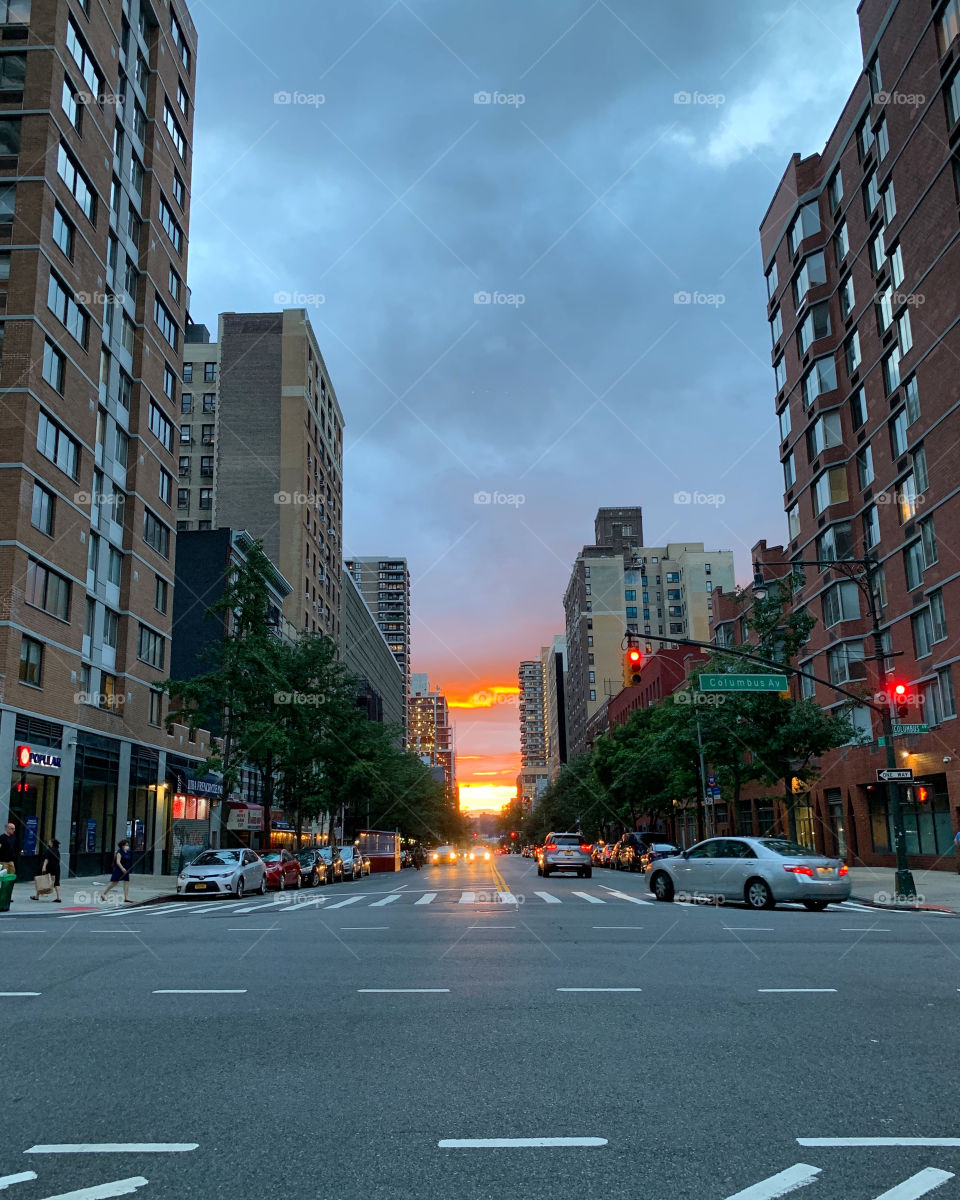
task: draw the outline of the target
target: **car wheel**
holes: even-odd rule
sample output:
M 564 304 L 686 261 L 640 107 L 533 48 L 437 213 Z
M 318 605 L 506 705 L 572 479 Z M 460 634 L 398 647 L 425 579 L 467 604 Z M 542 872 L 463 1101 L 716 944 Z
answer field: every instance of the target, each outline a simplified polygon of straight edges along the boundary
M 819 912 L 824 911 L 827 907 L 828 901 L 820 899 L 802 900 L 803 905 L 808 911 Z
M 592 868 L 586 868 L 583 874 L 583 878 L 592 878 Z
M 542 870 L 542 876 L 547 879 L 550 875 L 550 870 L 545 864 Z
M 674 887 L 672 879 L 665 872 L 661 871 L 655 874 L 651 882 L 651 889 L 656 899 L 663 902 L 671 902 L 674 897 Z
M 257 890 L 259 895 L 264 896 L 267 890 L 266 877 L 265 872 L 261 879 L 261 881 Z
M 311 875 L 311 882 L 310 886 L 314 888 L 320 886 L 320 878 L 319 873 L 315 869 Z
M 244 879 L 242 876 L 238 878 L 236 888 L 236 895 L 237 899 L 241 899 L 244 897 L 245 887 Z
M 538 864 L 537 870 L 537 874 L 538 876 L 542 876 L 543 872 L 542 873 L 542 869 Z
M 296 879 L 295 889 L 300 890 L 302 887 L 302 877 L 298 870 L 298 872 Z
M 286 879 L 285 875 L 281 870 L 279 877 L 278 890 L 283 891 L 286 887 Z
M 775 901 L 769 886 L 763 879 L 755 877 L 747 881 L 744 897 L 748 907 L 757 910 L 765 910 L 772 909 L 775 905 Z

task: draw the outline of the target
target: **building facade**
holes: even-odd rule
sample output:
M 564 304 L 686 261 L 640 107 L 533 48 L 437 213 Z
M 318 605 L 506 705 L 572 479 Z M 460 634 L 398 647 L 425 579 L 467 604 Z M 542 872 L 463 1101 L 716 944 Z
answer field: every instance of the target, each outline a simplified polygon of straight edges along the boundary
M 819 562 L 873 555 L 881 565 L 878 598 L 884 646 L 891 656 L 878 665 L 873 659 L 866 597 L 827 566 L 808 566 L 792 600 L 818 618 L 804 663 L 818 677 L 881 691 L 892 678 L 906 683 L 915 706 L 911 723 L 929 725 L 930 732 L 897 739 L 897 755 L 927 787 L 927 802 L 905 788 L 908 850 L 920 866 L 952 862 L 954 830 L 960 823 L 955 681 L 960 625 L 960 580 L 951 551 L 960 530 L 960 496 L 955 489 L 955 447 L 960 437 L 956 363 L 960 354 L 960 239 L 957 235 L 960 192 L 960 11 L 955 0 L 922 7 L 903 0 L 863 0 L 859 12 L 864 68 L 822 153 L 791 159 L 761 226 L 787 520 L 785 558 Z M 885 761 L 877 746 L 879 719 L 864 707 L 853 714 L 871 745 L 828 755 L 811 798 L 817 837 L 836 848 L 842 828 L 845 850 L 867 864 L 893 863 L 890 818 L 875 769 Z M 805 684 L 825 707 L 841 701 L 828 687 Z
M 408 699 L 408 748 L 419 756 L 426 766 L 442 769 L 444 782 L 451 799 L 456 799 L 455 748 L 454 728 L 450 721 L 447 700 L 438 687 L 431 690 L 426 675 L 416 676 L 418 686 L 411 693 Z
M 171 810 L 165 801 L 166 757 L 184 743 L 184 730 L 166 733 L 161 682 L 169 668 L 175 545 L 176 418 L 185 320 L 196 34 L 185 4 L 130 0 L 85 5 L 56 0 L 23 0 L 1 7 L 4 82 L 0 102 L 4 149 L 0 212 L 0 273 L 4 295 L 0 333 L 1 435 L 4 447 L 0 486 L 0 672 L 0 807 L 10 807 L 27 846 L 57 837 L 72 872 L 100 871 L 110 860 L 117 836 L 130 832 L 140 870 L 161 866 Z M 16 745 L 25 745 L 31 768 L 10 793 Z M 200 747 L 186 744 L 185 761 Z
M 544 722 L 546 743 L 547 782 L 552 782 L 558 775 L 561 767 L 567 760 L 567 740 L 565 703 L 566 681 L 566 636 L 558 635 L 552 641 L 551 646 L 541 648 L 541 662 L 543 677 L 544 709 Z
M 406 558 L 370 557 L 351 557 L 345 564 L 393 653 L 401 672 L 403 683 L 403 721 L 409 745 L 413 734 L 408 707 L 408 698 L 412 690 L 410 665 L 411 598 L 410 577 Z
M 178 444 L 177 516 L 176 527 L 178 531 L 204 531 L 214 528 L 217 409 L 219 378 L 219 343 L 211 342 L 209 331 L 205 325 L 195 324 L 188 319 L 183 347 Z
M 406 735 L 403 723 L 405 692 L 402 672 L 394 653 L 359 590 L 350 569 L 343 573 L 343 597 L 341 646 L 341 660 L 358 682 L 358 701 L 365 708 L 369 719 L 396 726 L 401 743 Z
M 279 313 L 222 313 L 219 322 L 219 387 L 216 399 L 213 527 L 242 528 L 263 541 L 265 553 L 293 586 L 283 614 L 297 629 L 325 634 L 339 641 L 341 630 L 343 416 L 312 326 L 304 309 L 287 309 Z M 216 361 L 209 347 L 203 360 Z
M 520 662 L 518 673 L 519 686 L 518 709 L 520 728 L 521 760 L 521 773 L 518 779 L 518 796 L 522 803 L 529 806 L 535 801 L 547 778 L 547 753 L 543 665 L 540 659 Z

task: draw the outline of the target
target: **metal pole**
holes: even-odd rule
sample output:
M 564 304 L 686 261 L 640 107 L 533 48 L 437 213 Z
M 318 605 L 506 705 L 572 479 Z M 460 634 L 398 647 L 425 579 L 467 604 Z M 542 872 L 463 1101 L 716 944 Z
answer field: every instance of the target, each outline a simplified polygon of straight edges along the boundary
M 713 837 L 713 813 L 712 804 L 708 802 L 706 780 L 706 772 L 704 758 L 701 726 L 699 709 L 696 715 L 696 722 L 700 777 L 704 808 L 705 824 L 705 833 L 707 838 Z

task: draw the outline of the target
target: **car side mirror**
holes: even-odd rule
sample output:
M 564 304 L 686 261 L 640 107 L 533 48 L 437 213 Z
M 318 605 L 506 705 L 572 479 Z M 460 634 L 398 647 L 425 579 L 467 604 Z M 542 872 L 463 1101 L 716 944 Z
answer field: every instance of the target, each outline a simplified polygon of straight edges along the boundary
M 680 856 L 686 860 L 689 856 L 689 852 L 685 850 L 682 850 Z

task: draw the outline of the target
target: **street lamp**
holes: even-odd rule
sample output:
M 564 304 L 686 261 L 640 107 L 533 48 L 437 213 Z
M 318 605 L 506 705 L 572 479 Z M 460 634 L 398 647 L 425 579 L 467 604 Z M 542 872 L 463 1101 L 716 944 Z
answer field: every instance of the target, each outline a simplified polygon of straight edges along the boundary
M 854 583 L 866 598 L 870 617 L 874 654 L 872 658 L 876 665 L 877 697 L 884 691 L 882 662 L 890 655 L 884 653 L 876 590 L 874 584 L 879 565 L 875 557 L 869 555 L 861 559 L 825 560 L 796 560 L 789 562 L 770 562 L 765 565 L 775 566 L 831 568 Z M 916 899 L 915 883 L 907 861 L 904 823 L 898 784 L 893 777 L 885 781 L 888 806 L 893 827 L 896 856 L 896 896 L 910 899 Z M 896 771 L 897 765 L 893 739 L 891 704 L 888 696 L 886 704 L 872 702 L 864 698 L 863 703 L 880 715 L 888 770 Z M 767 595 L 767 586 L 763 578 L 761 565 L 757 560 L 754 564 L 754 594 L 760 598 Z

